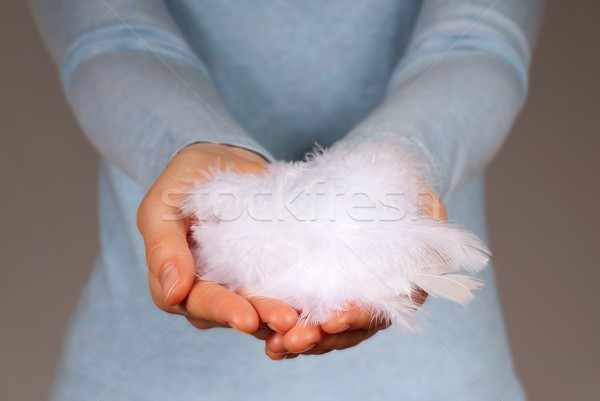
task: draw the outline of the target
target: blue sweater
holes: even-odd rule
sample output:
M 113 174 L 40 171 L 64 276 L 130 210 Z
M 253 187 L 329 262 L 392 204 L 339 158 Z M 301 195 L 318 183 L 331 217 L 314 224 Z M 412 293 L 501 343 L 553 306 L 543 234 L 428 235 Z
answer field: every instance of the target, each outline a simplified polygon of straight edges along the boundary
M 58 65 L 63 89 L 84 131 L 102 155 L 99 179 L 101 250 L 65 340 L 61 365 L 51 396 L 52 400 L 340 400 L 524 400 L 523 392 L 514 373 L 491 268 L 479 274 L 487 285 L 468 308 L 429 298 L 422 318 L 428 323 L 421 333 L 408 335 L 389 328 L 354 349 L 274 363 L 263 354 L 263 344 L 249 336 L 225 329 L 198 331 L 181 318 L 156 309 L 148 293 L 144 245 L 136 227 L 136 209 L 143 196 L 176 151 L 193 142 L 206 141 L 238 145 L 255 151 L 270 159 L 298 160 L 316 141 L 326 146 L 342 141 L 351 144 L 367 136 L 396 138 L 416 144 L 435 188 L 447 206 L 450 220 L 464 225 L 486 239 L 483 169 L 498 151 L 524 101 L 530 57 L 543 5 L 541 0 L 370 0 L 366 1 L 261 0 L 29 0 L 49 50 Z

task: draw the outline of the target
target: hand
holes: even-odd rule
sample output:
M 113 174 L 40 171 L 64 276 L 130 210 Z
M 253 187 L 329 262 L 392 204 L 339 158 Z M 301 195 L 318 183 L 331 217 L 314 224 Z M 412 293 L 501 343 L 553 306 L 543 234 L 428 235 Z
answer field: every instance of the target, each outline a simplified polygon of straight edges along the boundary
M 223 168 L 229 165 L 235 170 L 243 173 L 260 174 L 265 170 L 267 163 L 258 155 L 250 151 L 232 146 L 208 143 L 191 144 L 179 152 L 171 161 L 141 202 L 138 210 L 137 223 L 145 242 L 150 292 L 156 305 L 165 312 L 183 315 L 194 326 L 200 329 L 207 329 L 215 327 L 232 327 L 244 333 L 250 333 L 264 340 L 273 330 L 286 332 L 296 324 L 298 316 L 294 309 L 282 302 L 257 297 L 245 297 L 218 284 L 196 280 L 194 261 L 188 243 L 191 218 L 170 219 L 164 217 L 173 215 L 176 209 L 166 201 L 169 194 L 184 194 L 190 186 L 205 178 L 203 174 L 212 167 Z
M 271 333 L 266 340 L 265 352 L 272 360 L 290 359 L 302 355 L 318 355 L 337 350 L 341 350 L 355 346 L 375 335 L 378 331 L 389 327 L 389 322 L 379 318 L 369 310 L 354 306 L 345 311 L 339 313 L 332 319 L 325 323 L 315 326 L 308 325 L 304 322 L 300 322 L 285 334 Z M 418 196 L 418 214 L 447 222 L 447 215 L 445 207 L 435 193 L 430 190 Z M 412 296 L 418 306 L 422 305 L 427 297 L 427 293 L 420 288 L 416 288 Z

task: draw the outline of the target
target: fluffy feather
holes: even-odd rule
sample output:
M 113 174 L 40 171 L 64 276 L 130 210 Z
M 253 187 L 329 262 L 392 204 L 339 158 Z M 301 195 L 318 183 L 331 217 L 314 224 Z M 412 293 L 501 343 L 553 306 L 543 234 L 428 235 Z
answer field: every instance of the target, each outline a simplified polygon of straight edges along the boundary
M 181 203 L 182 212 L 195 215 L 196 221 L 192 228 L 192 235 L 197 245 L 193 249 L 199 278 L 220 283 L 233 289 L 242 288 L 254 294 L 283 300 L 301 311 L 302 317 L 313 323 L 323 323 L 335 313 L 352 305 L 360 305 L 371 309 L 382 317 L 407 328 L 416 328 L 415 304 L 410 294 L 417 285 L 434 296 L 465 304 L 473 299 L 472 290 L 480 288 L 483 283 L 470 277 L 453 273 L 461 266 L 475 273 L 487 264 L 489 254 L 484 244 L 474 235 L 460 227 L 420 215 L 420 196 L 427 196 L 428 186 L 414 152 L 406 143 L 384 141 L 362 141 L 353 148 L 318 149 L 301 162 L 274 162 L 263 175 L 240 174 L 230 171 L 213 171 L 209 180 L 196 186 Z

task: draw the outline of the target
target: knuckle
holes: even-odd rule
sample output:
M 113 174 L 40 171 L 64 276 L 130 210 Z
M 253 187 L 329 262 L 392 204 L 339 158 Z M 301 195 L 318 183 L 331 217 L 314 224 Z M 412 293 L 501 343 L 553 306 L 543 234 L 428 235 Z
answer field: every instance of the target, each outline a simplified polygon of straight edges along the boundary
M 158 277 L 161 270 L 169 264 L 173 263 L 175 258 L 171 251 L 164 240 L 160 238 L 152 238 L 146 242 L 146 261 L 151 271 Z
M 144 224 L 145 217 L 147 213 L 147 200 L 146 196 L 142 201 L 138 207 L 137 211 L 136 220 L 136 224 L 139 231 L 142 232 L 144 228 Z
M 164 238 L 154 237 L 147 240 L 146 245 L 146 250 L 149 257 L 157 258 L 161 258 L 165 256 L 167 252 L 167 249 Z

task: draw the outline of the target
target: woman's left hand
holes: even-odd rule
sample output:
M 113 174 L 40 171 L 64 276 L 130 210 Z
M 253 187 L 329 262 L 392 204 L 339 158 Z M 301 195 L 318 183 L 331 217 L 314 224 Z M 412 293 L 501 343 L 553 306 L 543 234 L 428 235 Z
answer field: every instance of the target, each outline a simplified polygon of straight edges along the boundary
M 318 355 L 333 351 L 353 347 L 368 339 L 381 330 L 386 328 L 390 325 L 386 320 L 379 318 L 370 311 L 359 307 L 352 307 L 347 310 L 339 313 L 332 319 L 320 325 L 312 326 L 300 321 L 286 333 L 273 332 L 266 339 L 265 353 L 273 360 L 289 359 L 302 355 Z M 425 300 L 428 294 L 419 289 L 413 295 L 416 302 L 419 307 Z
M 272 332 L 266 339 L 265 353 L 273 360 L 290 359 L 302 355 L 318 355 L 333 351 L 353 347 L 370 338 L 379 331 L 388 327 L 390 323 L 378 317 L 370 310 L 358 307 L 352 307 L 347 310 L 337 313 L 335 317 L 327 322 L 320 325 L 308 325 L 300 320 L 295 326 L 285 333 Z M 433 191 L 428 191 L 419 197 L 419 215 L 447 222 L 447 215 L 445 207 Z M 417 306 L 422 305 L 428 296 L 426 292 L 419 288 L 411 294 Z

